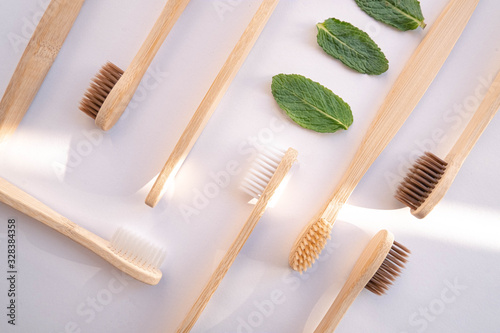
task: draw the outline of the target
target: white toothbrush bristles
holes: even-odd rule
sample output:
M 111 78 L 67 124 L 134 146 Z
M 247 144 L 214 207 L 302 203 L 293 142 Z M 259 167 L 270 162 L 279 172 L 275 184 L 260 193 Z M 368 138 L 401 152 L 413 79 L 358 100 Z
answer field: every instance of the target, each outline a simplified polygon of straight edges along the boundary
M 275 172 L 281 160 L 286 153 L 273 147 L 269 147 L 261 152 L 253 164 L 247 175 L 244 179 L 240 187 L 242 190 L 253 198 L 257 200 L 264 191 Z
M 158 269 L 164 261 L 166 254 L 165 249 L 154 244 L 148 240 L 125 228 L 119 228 L 113 236 L 110 242 L 110 247 L 114 252 L 130 262 L 146 269 Z

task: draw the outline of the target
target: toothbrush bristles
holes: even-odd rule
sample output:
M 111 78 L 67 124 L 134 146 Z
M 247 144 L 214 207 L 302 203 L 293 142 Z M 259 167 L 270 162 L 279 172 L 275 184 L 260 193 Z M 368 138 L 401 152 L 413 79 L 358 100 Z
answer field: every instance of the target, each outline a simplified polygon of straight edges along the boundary
M 293 269 L 302 273 L 306 271 L 319 257 L 328 240 L 331 238 L 330 234 L 333 226 L 323 219 L 319 219 L 304 231 L 301 238 L 296 247 L 293 255 L 290 259 L 289 264 Z
M 277 168 L 285 152 L 272 147 L 268 147 L 261 152 L 253 164 L 247 175 L 244 179 L 240 188 L 247 194 L 256 199 L 261 195 L 271 179 Z
M 91 83 L 80 104 L 80 110 L 89 116 L 95 119 L 102 105 L 114 86 L 125 72 L 117 66 L 110 62 L 107 62 L 101 69 L 97 75 L 93 78 Z
M 365 287 L 368 290 L 378 295 L 384 295 L 390 286 L 401 273 L 408 259 L 410 252 L 411 251 L 399 243 L 395 241 L 394 242 L 388 254 L 380 267 Z
M 430 194 L 437 184 L 443 175 L 447 167 L 447 163 L 435 155 L 429 152 L 427 152 L 418 159 L 409 171 L 407 176 L 398 188 L 395 198 L 413 210 L 418 209 Z
M 119 228 L 113 236 L 110 242 L 110 248 L 118 255 L 139 267 L 149 270 L 158 269 L 164 261 L 166 253 L 166 250 L 154 244 L 142 237 L 124 228 Z

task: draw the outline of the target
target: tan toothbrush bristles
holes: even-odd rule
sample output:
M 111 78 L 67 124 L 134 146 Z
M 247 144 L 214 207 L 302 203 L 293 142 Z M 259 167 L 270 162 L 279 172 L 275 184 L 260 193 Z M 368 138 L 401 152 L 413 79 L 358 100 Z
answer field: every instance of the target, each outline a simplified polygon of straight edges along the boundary
M 80 108 L 83 112 L 95 119 L 96 125 L 103 130 L 107 131 L 113 127 L 119 119 L 132 99 L 142 79 L 161 46 L 176 22 L 188 4 L 190 0 L 168 0 L 160 15 L 137 54 L 132 61 L 128 68 L 124 71 L 118 67 L 108 62 L 97 75 L 84 97 L 81 103 Z
M 347 201 L 357 185 L 373 163 L 399 130 L 425 93 L 449 55 L 480 0 L 451 0 L 442 12 L 405 66 L 379 110 L 375 118 L 367 132 L 350 165 L 330 199 L 322 210 L 305 227 L 295 242 L 289 257 L 290 266 L 295 270 L 302 272 L 312 265 L 323 249 L 333 225 L 341 208 Z
M 166 190 L 164 187 L 173 179 L 194 145 L 226 91 L 247 57 L 277 5 L 280 0 L 264 0 L 239 40 L 224 64 L 186 128 L 177 143 L 159 174 L 145 201 L 148 206 L 155 207 Z
M 236 238 L 228 250 L 194 304 L 178 328 L 176 332 L 181 333 L 189 332 L 192 328 L 203 311 L 224 277 L 235 260 L 243 246 L 250 236 L 253 230 L 264 213 L 267 206 L 272 197 L 282 182 L 297 158 L 297 151 L 290 147 L 286 152 L 277 166 L 272 166 L 275 170 L 267 185 L 261 194 L 253 210 Z
M 423 218 L 428 215 L 444 196 L 450 187 L 464 162 L 484 131 L 495 115 L 500 107 L 500 72 L 499 72 L 479 107 L 469 122 L 467 126 L 447 156 L 443 160 L 431 153 L 427 152 L 417 160 L 413 167 L 409 171 L 407 176 L 398 188 L 395 198 L 410 207 L 412 214 L 418 218 Z
M 158 269 L 164 258 L 164 250 L 155 246 L 146 240 L 120 228 L 115 234 L 112 241 L 109 242 L 79 226 L 5 180 L 0 177 L 0 201 L 57 231 L 90 250 L 120 270 L 140 281 L 152 285 L 156 285 L 160 280 L 162 276 L 162 272 Z
M 358 259 L 347 280 L 324 317 L 314 332 L 317 333 L 329 333 L 334 332 L 347 311 L 361 291 L 365 288 L 370 291 L 378 295 L 384 295 L 394 281 L 401 273 L 410 253 L 408 249 L 394 240 L 394 236 L 388 230 L 382 230 L 375 235 L 366 247 Z
M 64 1 L 52 0 L 45 11 L 30 40 L 19 62 L 0 103 L 0 143 L 9 138 L 15 131 L 25 115 L 55 60 L 81 9 L 85 0 Z

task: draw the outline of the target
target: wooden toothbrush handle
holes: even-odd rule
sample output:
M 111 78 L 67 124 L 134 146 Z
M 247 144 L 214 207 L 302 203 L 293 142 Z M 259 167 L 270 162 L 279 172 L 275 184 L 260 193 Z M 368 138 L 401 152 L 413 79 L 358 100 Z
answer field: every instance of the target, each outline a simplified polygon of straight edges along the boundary
M 330 201 L 323 211 L 322 217 L 328 221 L 334 221 L 339 209 L 347 200 L 359 182 L 370 167 L 396 134 L 414 109 L 438 73 L 459 38 L 477 5 L 480 0 L 451 0 L 447 5 L 407 63 L 403 70 L 397 79 L 374 119 L 364 138 L 339 186 L 334 193 Z
M 251 214 L 236 238 L 214 272 L 198 298 L 177 330 L 176 333 L 181 333 L 189 332 L 192 328 L 203 311 L 224 277 L 235 260 L 238 254 L 248 239 L 260 219 L 264 213 L 269 202 L 297 158 L 297 151 L 291 148 L 289 148 L 262 194 L 259 198 Z
M 267 203 L 262 202 L 256 205 L 237 237 L 221 261 L 196 301 L 179 327 L 176 332 L 190 332 L 196 322 L 220 284 L 239 253 L 263 214 L 265 210 Z
M 0 103 L 0 143 L 8 139 L 14 132 L 23 118 L 36 95 L 59 52 L 77 17 L 85 0 L 62 1 L 60 0 L 52 0 L 46 10 L 35 30 L 19 62 Z
M 161 198 L 164 186 L 171 177 L 175 177 L 176 173 L 184 161 L 200 135 L 214 111 L 220 101 L 245 60 L 273 12 L 279 1 L 280 0 L 263 0 L 257 12 L 254 16 L 229 56 L 186 128 L 180 138 L 156 180 L 146 199 L 146 204 L 152 207 L 156 205 Z
M 0 201 L 13 208 L 41 222 L 67 236 L 71 235 L 71 232 L 77 225 L 70 221 L 41 202 L 0 177 Z
M 313 333 L 332 333 L 337 327 L 351 305 L 359 294 L 375 274 L 382 264 L 387 256 L 394 242 L 394 238 L 393 234 L 386 230 L 381 230 L 374 236 L 365 248 L 358 259 L 349 276 L 333 303 L 320 323 Z
M 314 333 L 329 333 L 334 332 L 337 327 L 340 323 L 342 319 L 358 295 L 363 289 L 365 287 L 361 283 L 355 284 L 349 279 L 340 292 L 324 317 L 318 326 L 314 331 Z
M 446 161 L 453 164 L 453 168 L 459 169 L 482 134 L 497 112 L 500 107 L 500 72 L 499 72 L 490 87 L 485 97 L 469 122 L 467 126 L 447 156 L 445 160 Z
M 105 257 L 102 253 L 102 249 L 107 247 L 107 241 L 82 228 L 33 197 L 0 177 L 0 201 L 26 215 L 41 222 L 51 228 L 59 232 L 103 257 Z
M 113 127 L 119 119 L 132 99 L 142 79 L 161 46 L 186 7 L 190 0 L 168 0 L 168 1 L 143 44 L 129 66 L 108 95 L 97 115 L 96 124 L 102 129 L 106 131 Z

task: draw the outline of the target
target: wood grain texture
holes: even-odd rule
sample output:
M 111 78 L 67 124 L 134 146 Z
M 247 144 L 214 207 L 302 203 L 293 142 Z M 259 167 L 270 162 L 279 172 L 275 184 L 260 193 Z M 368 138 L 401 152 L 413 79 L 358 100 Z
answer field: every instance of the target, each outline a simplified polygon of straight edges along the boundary
M 329 333 L 334 332 L 347 311 L 359 294 L 375 274 L 384 261 L 391 248 L 394 241 L 394 237 L 388 230 L 382 230 L 375 235 L 366 247 L 358 259 L 347 280 L 331 306 L 322 320 L 315 330 L 314 333 Z
M 216 269 L 193 306 L 179 327 L 176 332 L 189 332 L 192 328 L 203 311 L 224 277 L 235 260 L 238 254 L 248 239 L 260 219 L 264 213 L 269 202 L 297 158 L 297 151 L 289 147 L 274 174 L 256 204 L 245 224 Z
M 90 250 L 120 270 L 140 281 L 152 285 L 157 284 L 161 278 L 162 274 L 158 269 L 148 270 L 141 268 L 126 260 L 112 251 L 109 246 L 109 242 L 79 226 L 50 208 L 15 186 L 0 177 L 0 201 L 57 231 Z
M 30 106 L 58 54 L 82 7 L 84 0 L 52 0 L 46 10 L 35 30 L 19 62 L 0 103 L 0 143 L 6 140 L 14 133 Z
M 146 199 L 146 204 L 152 207 L 156 206 L 162 196 L 164 191 L 164 187 L 168 180 L 174 177 L 194 145 L 220 101 L 247 57 L 277 5 L 280 0 L 264 0 L 224 64 L 192 118 L 184 131 L 167 161 L 156 180 Z
M 485 97 L 459 138 L 444 160 L 448 163 L 445 171 L 442 177 L 426 199 L 417 209 L 412 210 L 412 214 L 419 218 L 423 218 L 429 214 L 432 210 L 442 199 L 450 187 L 464 162 L 484 131 L 495 115 L 500 107 L 500 73 L 498 73 L 494 81 L 490 87 Z
M 169 0 L 154 25 L 139 51 L 105 100 L 98 113 L 96 119 L 96 125 L 103 130 L 107 131 L 113 127 L 119 119 L 132 99 L 143 77 L 164 41 L 188 4 L 190 0 Z

